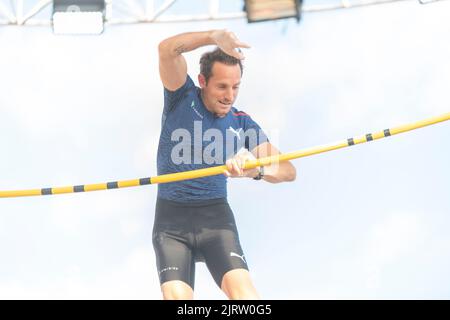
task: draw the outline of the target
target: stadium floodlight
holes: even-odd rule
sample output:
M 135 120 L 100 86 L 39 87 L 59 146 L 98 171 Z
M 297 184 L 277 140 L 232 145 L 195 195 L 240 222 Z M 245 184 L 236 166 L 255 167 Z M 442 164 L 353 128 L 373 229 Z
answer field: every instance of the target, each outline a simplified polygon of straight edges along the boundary
M 302 0 L 245 0 L 245 5 L 244 9 L 247 14 L 248 23 L 257 22 L 274 20 L 281 19 L 292 18 L 296 18 L 298 23 L 299 19 L 300 21 Z
M 99 34 L 103 32 L 104 28 L 105 4 L 105 0 L 53 0 L 53 32 L 56 34 Z

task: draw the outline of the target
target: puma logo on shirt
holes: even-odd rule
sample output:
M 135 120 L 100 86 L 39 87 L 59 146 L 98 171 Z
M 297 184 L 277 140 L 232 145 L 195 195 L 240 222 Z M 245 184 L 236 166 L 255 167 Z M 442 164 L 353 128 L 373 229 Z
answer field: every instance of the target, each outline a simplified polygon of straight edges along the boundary
M 242 129 L 243 128 L 239 128 L 237 132 L 233 127 L 230 126 L 228 129 L 229 130 L 234 134 L 235 134 L 238 139 L 239 141 L 240 139 L 240 133 Z

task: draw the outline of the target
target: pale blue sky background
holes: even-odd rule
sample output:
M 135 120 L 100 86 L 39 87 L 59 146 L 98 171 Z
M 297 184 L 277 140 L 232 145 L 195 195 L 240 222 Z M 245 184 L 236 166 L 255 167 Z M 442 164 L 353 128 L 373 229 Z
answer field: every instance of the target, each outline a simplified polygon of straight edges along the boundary
M 450 41 L 450 0 L 424 6 L 413 0 L 395 4 L 304 15 L 301 24 L 283 21 L 248 25 L 245 20 L 195 23 L 111 26 L 101 36 L 75 37 L 54 36 L 49 28 L 0 27 L 0 190 L 7 190 L 83 184 L 147 177 L 156 175 L 156 155 L 162 106 L 162 88 L 159 80 L 156 49 L 159 41 L 178 32 L 225 28 L 233 30 L 240 39 L 253 45 L 246 55 L 243 83 L 236 107 L 249 113 L 269 132 L 276 132 L 279 149 L 286 152 L 336 141 L 450 112 Z M 373 299 L 450 298 L 450 182 L 449 123 L 441 124 L 362 145 L 294 161 L 299 174 L 296 182 L 276 185 L 248 180 L 234 180 L 229 182 L 229 200 L 235 213 L 242 242 L 256 287 L 265 299 Z M 0 199 L 0 298 L 79 299 L 159 299 L 160 295 L 151 237 L 157 186 L 32 198 Z M 220 299 L 225 297 L 215 285 L 205 266 L 197 263 L 196 299 Z M 190 74 L 197 77 L 199 55 L 208 47 L 187 54 Z

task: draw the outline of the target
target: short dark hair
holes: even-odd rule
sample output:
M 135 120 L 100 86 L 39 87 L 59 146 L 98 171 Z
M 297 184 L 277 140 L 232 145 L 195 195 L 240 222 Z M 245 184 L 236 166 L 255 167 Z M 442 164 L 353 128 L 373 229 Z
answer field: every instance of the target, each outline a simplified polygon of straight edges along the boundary
M 210 52 L 207 52 L 202 55 L 200 59 L 200 73 L 204 76 L 207 84 L 209 79 L 212 75 L 212 69 L 214 62 L 218 62 L 223 63 L 227 65 L 239 65 L 241 72 L 241 77 L 243 73 L 243 66 L 241 60 L 229 55 L 224 52 L 218 47 L 216 49 Z

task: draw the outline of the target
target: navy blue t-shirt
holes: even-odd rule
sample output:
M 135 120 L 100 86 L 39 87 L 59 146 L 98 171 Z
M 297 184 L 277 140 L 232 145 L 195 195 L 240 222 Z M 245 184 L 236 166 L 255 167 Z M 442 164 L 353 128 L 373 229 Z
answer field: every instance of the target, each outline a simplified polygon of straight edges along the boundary
M 158 175 L 201 169 L 225 164 L 226 160 L 234 156 L 238 150 L 244 147 L 251 151 L 256 146 L 269 140 L 257 123 L 251 119 L 249 115 L 232 107 L 225 117 L 218 117 L 206 109 L 201 99 L 200 88 L 196 87 L 191 78 L 188 75 L 185 84 L 175 91 L 170 91 L 164 88 L 164 107 L 162 117 L 162 125 L 159 143 L 157 161 Z M 202 178 L 166 183 L 158 185 L 158 197 L 183 202 L 221 198 L 225 198 L 227 194 L 226 185 L 227 179 L 223 174 Z

